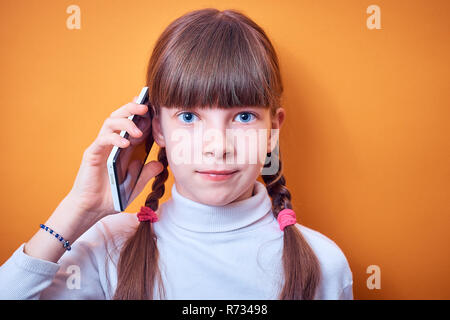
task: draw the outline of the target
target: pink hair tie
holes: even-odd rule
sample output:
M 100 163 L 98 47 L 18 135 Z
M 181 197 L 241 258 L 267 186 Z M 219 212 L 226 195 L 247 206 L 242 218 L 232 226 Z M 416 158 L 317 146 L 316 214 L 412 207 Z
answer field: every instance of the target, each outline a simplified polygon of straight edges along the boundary
M 295 212 L 291 209 L 286 208 L 282 210 L 281 210 L 278 215 L 277 220 L 280 226 L 280 230 L 283 231 L 286 226 L 294 224 L 297 222 Z
M 156 213 L 150 208 L 146 206 L 141 206 L 140 212 L 137 215 L 137 217 L 140 222 L 149 220 L 151 223 L 156 222 L 158 221 L 158 217 Z

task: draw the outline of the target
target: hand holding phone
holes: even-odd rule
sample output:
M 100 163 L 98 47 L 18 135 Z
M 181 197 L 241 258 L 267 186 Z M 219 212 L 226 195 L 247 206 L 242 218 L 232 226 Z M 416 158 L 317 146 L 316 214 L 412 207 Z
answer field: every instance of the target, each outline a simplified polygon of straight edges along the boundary
M 151 161 L 144 166 L 134 158 L 135 151 L 141 152 L 144 144 L 144 150 L 149 153 L 154 139 L 150 137 L 151 133 L 151 122 L 145 122 L 150 127 L 140 126 L 144 123 L 131 116 L 150 117 L 152 113 L 147 105 L 139 104 L 137 99 L 134 101 L 126 104 L 115 111 L 105 120 L 96 139 L 84 152 L 81 165 L 73 186 L 68 196 L 74 199 L 80 209 L 90 215 L 89 217 L 96 221 L 107 215 L 113 214 L 125 210 L 117 207 L 112 196 L 113 191 L 107 166 L 107 161 L 111 154 L 121 155 L 122 165 L 127 164 L 131 166 L 121 167 L 122 173 L 128 173 L 127 185 L 133 185 L 133 193 L 127 202 L 130 202 L 141 193 L 148 181 L 162 171 L 163 165 L 158 161 Z M 133 129 L 144 130 L 135 134 Z M 132 152 L 121 152 L 129 148 Z
M 148 112 L 143 115 L 131 115 L 127 118 L 133 122 L 138 129 L 142 132 L 142 137 L 130 137 L 130 144 L 127 148 L 114 147 L 108 157 L 107 164 L 111 187 L 111 193 L 114 203 L 114 207 L 116 211 L 124 211 L 128 205 L 137 195 L 134 190 L 142 169 L 154 143 L 153 137 L 151 133 L 151 123 L 153 116 L 152 108 L 150 106 Z M 148 87 L 144 87 L 141 92 L 136 102 L 141 105 L 149 105 Z M 129 134 L 124 130 L 119 134 L 125 138 L 129 138 Z

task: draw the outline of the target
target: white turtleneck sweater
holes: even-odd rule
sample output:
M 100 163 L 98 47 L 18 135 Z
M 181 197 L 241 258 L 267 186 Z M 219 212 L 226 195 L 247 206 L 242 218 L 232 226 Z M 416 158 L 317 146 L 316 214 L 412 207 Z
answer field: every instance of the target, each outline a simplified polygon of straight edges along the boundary
M 210 206 L 193 201 L 179 194 L 174 183 L 172 190 L 172 197 L 156 210 L 160 220 L 153 224 L 158 241 L 159 263 L 167 299 L 207 300 L 276 299 L 282 287 L 283 277 L 282 258 L 283 234 L 271 210 L 271 200 L 263 183 L 256 181 L 253 195 L 249 198 L 223 206 Z M 117 284 L 117 273 L 116 266 L 121 245 L 126 238 L 138 225 L 136 214 L 122 212 L 101 219 L 72 244 L 72 251 L 66 251 L 57 263 L 31 257 L 23 252 L 24 242 L 0 268 L 0 299 L 111 299 Z M 321 233 L 297 223 L 299 229 L 318 257 L 322 273 L 315 299 L 353 299 L 352 274 L 347 259 L 337 244 Z M 154 299 L 162 299 L 157 290 L 155 285 Z M 113 240 L 117 246 L 114 251 Z

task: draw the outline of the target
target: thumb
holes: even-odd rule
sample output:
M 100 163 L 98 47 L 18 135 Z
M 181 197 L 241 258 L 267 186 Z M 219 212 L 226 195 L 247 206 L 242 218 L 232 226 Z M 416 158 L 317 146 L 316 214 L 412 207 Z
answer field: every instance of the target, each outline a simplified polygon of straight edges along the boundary
M 158 161 L 150 161 L 149 163 L 145 164 L 142 170 L 135 187 L 130 198 L 129 203 L 131 203 L 142 191 L 151 179 L 163 171 L 164 167 L 162 163 Z
M 141 175 L 143 179 L 142 180 L 145 184 L 152 178 L 162 172 L 164 168 L 163 164 L 159 161 L 154 160 L 156 161 L 150 161 L 149 163 L 145 164 L 142 170 L 142 174 Z

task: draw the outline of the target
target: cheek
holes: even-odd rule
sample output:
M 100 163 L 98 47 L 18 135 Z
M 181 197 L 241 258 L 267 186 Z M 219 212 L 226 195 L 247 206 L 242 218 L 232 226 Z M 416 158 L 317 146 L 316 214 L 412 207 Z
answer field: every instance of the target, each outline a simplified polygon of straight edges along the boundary
M 195 165 L 193 161 L 193 157 L 190 144 L 185 140 L 181 139 L 179 140 L 175 139 L 171 139 L 170 136 L 166 138 L 166 152 L 168 163 L 173 174 L 178 178 L 191 175 L 195 168 Z
M 184 163 L 174 162 L 174 159 L 168 155 L 168 163 L 170 170 L 175 178 L 178 180 L 184 180 L 189 179 L 191 178 L 195 168 L 190 164 L 188 163 Z
M 196 151 L 200 153 L 199 157 L 203 158 L 201 150 L 209 143 L 206 139 L 203 143 L 194 141 L 200 134 L 195 134 L 193 129 L 179 127 L 167 121 L 163 126 L 165 145 L 169 164 L 173 170 L 183 176 L 184 171 L 193 172 L 192 168 L 196 168 L 203 164 L 204 158 L 200 159 L 200 163 L 194 163 L 195 159 L 194 154 Z M 234 160 L 238 165 L 247 166 L 258 166 L 263 165 L 267 152 L 267 147 L 271 132 L 267 127 L 263 126 L 246 129 L 250 132 L 248 132 L 244 129 L 232 131 L 229 142 L 234 150 L 235 156 Z
M 246 155 L 247 161 L 249 157 L 261 156 L 265 156 L 267 153 L 267 146 L 270 141 L 270 130 L 264 127 L 262 128 L 258 128 L 254 129 L 253 134 L 249 134 L 245 136 L 241 136 L 237 141 L 235 145 L 235 149 L 238 154 Z

